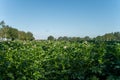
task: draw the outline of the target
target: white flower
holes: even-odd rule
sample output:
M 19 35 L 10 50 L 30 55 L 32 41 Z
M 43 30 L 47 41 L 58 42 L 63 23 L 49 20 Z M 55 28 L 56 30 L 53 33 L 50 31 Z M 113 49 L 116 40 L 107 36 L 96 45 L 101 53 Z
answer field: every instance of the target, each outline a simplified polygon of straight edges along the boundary
M 64 46 L 64 49 L 68 48 L 66 47 L 68 46 Z

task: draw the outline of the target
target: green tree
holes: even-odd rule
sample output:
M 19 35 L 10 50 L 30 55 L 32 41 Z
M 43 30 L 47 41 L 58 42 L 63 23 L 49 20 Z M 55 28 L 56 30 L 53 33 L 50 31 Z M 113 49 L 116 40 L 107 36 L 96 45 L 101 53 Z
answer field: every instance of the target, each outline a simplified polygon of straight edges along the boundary
M 21 40 L 26 40 L 26 33 L 23 31 L 19 31 L 18 34 L 18 39 Z
M 63 40 L 67 41 L 71 39 L 72 38 L 70 38 L 66 36 L 62 37 L 59 37 L 58 40 Z
M 91 40 L 89 36 L 86 36 L 85 35 L 84 40 L 88 40 L 86 41 Z
M 8 39 L 9 37 L 9 26 L 8 25 L 4 26 L 6 25 L 2 26 L 2 28 L 0 28 L 0 35 L 2 39 L 5 38 L 3 39 Z
M 3 21 L 1 21 L 0 24 L 1 27 L 5 25 L 5 22 Z
M 49 35 L 47 40 L 55 40 L 55 38 L 54 37 L 50 35 L 50 37 Z
M 34 40 L 33 34 L 31 32 L 27 32 L 26 35 L 26 39 L 29 40 Z
M 12 40 L 18 39 L 18 30 L 15 28 L 9 27 L 9 32 L 8 32 L 9 34 L 9 38 Z
M 34 37 L 32 33 L 31 32 L 27 32 L 27 33 L 23 31 L 19 31 L 18 29 L 8 26 L 10 25 L 5 25 L 5 23 L 6 22 L 2 21 L 0 23 L 0 39 L 9 39 L 13 40 L 17 39 L 22 40 L 34 40 Z
M 120 32 L 114 32 L 115 40 L 120 40 Z

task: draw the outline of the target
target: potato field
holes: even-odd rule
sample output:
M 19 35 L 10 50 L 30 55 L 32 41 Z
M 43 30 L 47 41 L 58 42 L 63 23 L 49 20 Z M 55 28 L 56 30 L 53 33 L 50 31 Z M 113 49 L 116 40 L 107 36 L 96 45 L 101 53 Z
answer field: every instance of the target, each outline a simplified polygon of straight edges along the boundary
M 61 41 L 52 41 L 46 40 L 44 41 L 4 41 L 0 42 L 0 80 L 120 80 L 120 42 L 114 41 L 83 41 L 79 42 Z

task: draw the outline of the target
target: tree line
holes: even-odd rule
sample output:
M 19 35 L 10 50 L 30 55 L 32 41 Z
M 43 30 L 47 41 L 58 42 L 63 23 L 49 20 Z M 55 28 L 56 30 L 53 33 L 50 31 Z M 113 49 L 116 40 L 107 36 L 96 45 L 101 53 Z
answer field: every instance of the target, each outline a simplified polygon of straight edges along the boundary
M 120 41 L 120 32 L 110 32 L 112 33 L 107 33 L 101 36 L 99 36 L 92 38 L 88 36 L 82 37 L 84 38 L 78 37 L 69 37 L 65 36 L 56 38 L 58 39 L 54 38 L 55 37 L 51 35 L 49 36 L 48 36 L 47 40 L 57 40 L 61 41 L 59 40 L 72 41 L 85 41 L 83 40 L 88 41 L 92 41 L 90 40 L 97 41 Z
M 8 25 L 6 25 L 4 21 L 1 21 L 0 24 L 0 39 L 2 40 L 6 40 L 4 39 L 9 40 L 30 40 L 30 41 L 35 39 L 32 33 L 30 32 L 21 31 Z M 66 37 L 68 36 L 58 37 L 57 39 L 52 36 L 53 35 L 48 36 L 47 40 L 57 40 L 61 41 L 59 40 L 72 41 L 85 41 L 83 40 L 88 41 L 92 40 L 97 41 L 120 41 L 120 32 L 110 32 L 112 33 L 107 33 L 101 36 L 99 36 L 92 38 L 88 36 L 82 37 L 84 38 L 78 37 Z
M 35 39 L 32 33 L 30 32 L 21 31 L 8 25 L 6 25 L 4 21 L 1 21 L 0 24 L 0 39 L 3 40 L 34 40 Z

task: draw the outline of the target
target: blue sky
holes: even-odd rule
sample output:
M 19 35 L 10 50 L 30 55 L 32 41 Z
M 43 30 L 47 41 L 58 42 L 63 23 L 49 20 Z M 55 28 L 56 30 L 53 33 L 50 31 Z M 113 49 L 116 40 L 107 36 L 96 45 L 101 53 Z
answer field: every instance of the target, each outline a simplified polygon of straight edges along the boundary
M 120 0 L 0 0 L 0 21 L 3 20 L 9 25 L 16 28 L 20 30 L 27 31 L 31 31 L 34 35 L 36 39 L 46 39 L 49 35 L 53 35 L 54 37 L 65 36 L 74 37 L 72 36 L 81 37 L 87 36 L 94 37 L 98 35 L 102 35 L 106 33 L 118 31 L 120 31 Z

